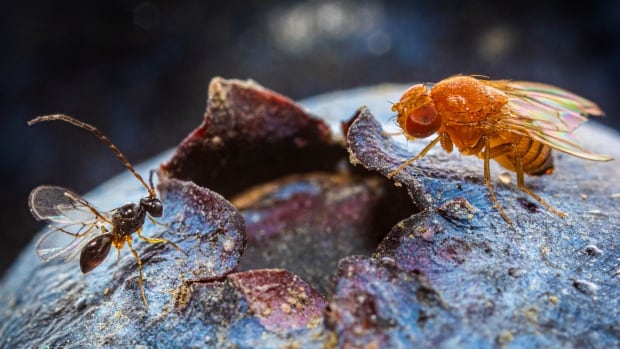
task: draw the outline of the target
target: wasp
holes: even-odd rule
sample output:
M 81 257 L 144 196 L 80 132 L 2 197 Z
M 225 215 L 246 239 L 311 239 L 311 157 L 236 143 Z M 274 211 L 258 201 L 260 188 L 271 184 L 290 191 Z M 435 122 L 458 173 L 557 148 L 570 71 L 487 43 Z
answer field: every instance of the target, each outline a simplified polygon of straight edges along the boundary
M 120 252 L 126 243 L 137 263 L 139 274 L 139 286 L 142 299 L 147 310 L 148 306 L 143 285 L 143 277 L 142 262 L 132 243 L 132 234 L 136 234 L 138 238 L 150 243 L 161 243 L 170 245 L 183 254 L 187 255 L 178 245 L 164 238 L 150 238 L 142 235 L 142 228 L 147 218 L 155 224 L 159 224 L 154 218 L 163 216 L 163 204 L 157 196 L 152 180 L 153 170 L 149 175 L 149 186 L 116 146 L 94 126 L 63 114 L 57 114 L 38 117 L 29 121 L 27 125 L 56 120 L 63 121 L 91 132 L 112 150 L 124 165 L 146 189 L 148 194 L 135 203 L 128 203 L 109 211 L 101 211 L 86 200 L 70 190 L 57 186 L 45 185 L 34 188 L 29 196 L 29 208 L 36 220 L 44 220 L 50 223 L 49 229 L 40 237 L 36 244 L 36 253 L 43 262 L 62 259 L 66 262 L 79 256 L 79 262 L 82 273 L 86 274 L 94 269 L 106 259 L 112 246 L 117 249 L 117 263 L 120 258 Z M 69 236 L 69 242 L 59 246 L 58 241 L 63 239 L 57 234 Z
M 424 138 L 437 134 L 433 140 L 414 157 L 404 162 L 386 176 L 390 178 L 422 157 L 438 143 L 449 154 L 455 146 L 464 155 L 474 155 L 484 160 L 484 181 L 494 205 L 506 222 L 512 226 L 512 222 L 496 198 L 491 181 L 490 160 L 494 160 L 508 170 L 516 173 L 518 188 L 552 212 L 561 217 L 565 217 L 566 213 L 557 210 L 524 184 L 524 174 L 537 176 L 550 174 L 554 171 L 552 150 L 561 151 L 570 155 L 593 161 L 611 161 L 611 156 L 592 153 L 584 148 L 574 137 L 573 131 L 587 119 L 587 115 L 602 116 L 604 112 L 592 101 L 555 86 L 536 82 L 501 80 L 488 80 L 481 77 L 456 75 L 435 83 L 416 84 L 405 91 L 398 102 L 392 105 L 392 111 L 397 112 L 396 121 L 402 132 L 409 139 Z

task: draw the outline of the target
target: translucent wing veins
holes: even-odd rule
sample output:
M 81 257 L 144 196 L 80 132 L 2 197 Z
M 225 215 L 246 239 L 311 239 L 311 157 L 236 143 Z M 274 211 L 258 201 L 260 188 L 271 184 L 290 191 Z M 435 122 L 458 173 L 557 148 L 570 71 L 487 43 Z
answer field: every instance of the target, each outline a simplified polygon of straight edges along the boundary
M 573 131 L 581 124 L 587 120 L 587 115 L 599 116 L 604 114 L 595 103 L 573 93 L 557 87 L 540 83 L 521 81 L 496 80 L 483 82 L 503 92 L 510 98 L 506 106 L 506 115 L 498 121 L 498 124 L 515 133 L 530 137 L 555 149 L 578 157 L 596 161 L 607 161 L 612 159 L 609 155 L 595 154 L 584 148 L 573 135 Z
M 67 189 L 56 186 L 39 186 L 32 191 L 29 197 L 29 206 L 34 217 L 38 220 L 46 220 L 51 223 L 49 228 L 36 243 L 36 253 L 45 262 L 58 258 L 71 259 L 78 255 L 82 247 L 94 236 L 101 233 L 101 228 L 110 223 L 109 213 L 99 211 L 84 199 Z

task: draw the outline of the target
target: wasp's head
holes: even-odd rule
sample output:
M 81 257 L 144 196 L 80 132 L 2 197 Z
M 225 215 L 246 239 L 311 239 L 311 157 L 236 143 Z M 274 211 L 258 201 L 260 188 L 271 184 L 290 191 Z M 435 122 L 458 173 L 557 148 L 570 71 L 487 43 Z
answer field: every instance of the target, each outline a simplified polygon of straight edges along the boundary
M 163 206 L 161 201 L 159 198 L 150 196 L 145 196 L 147 197 L 143 197 L 140 201 L 140 206 L 144 208 L 152 217 L 161 217 L 163 213 Z
M 399 102 L 392 106 L 392 111 L 397 112 L 397 122 L 404 132 L 411 138 L 425 138 L 437 132 L 441 125 L 441 118 L 430 95 L 429 87 L 425 84 L 417 84 L 408 89 L 402 96 Z

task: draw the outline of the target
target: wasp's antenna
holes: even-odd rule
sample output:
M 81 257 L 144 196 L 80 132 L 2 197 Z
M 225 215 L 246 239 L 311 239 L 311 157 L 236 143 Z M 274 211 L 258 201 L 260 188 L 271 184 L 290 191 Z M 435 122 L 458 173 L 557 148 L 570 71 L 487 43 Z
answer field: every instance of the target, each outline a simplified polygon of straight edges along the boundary
M 58 120 L 64 121 L 80 128 L 84 129 L 93 133 L 112 150 L 125 166 L 142 184 L 147 190 L 152 198 L 156 196 L 154 188 L 148 186 L 140 174 L 137 173 L 133 167 L 119 149 L 103 134 L 96 128 L 89 124 L 76 119 L 70 116 L 62 114 L 52 114 L 54 115 L 39 116 L 27 122 L 29 126 L 40 122 Z
M 153 175 L 156 171 L 155 169 L 151 169 L 149 172 L 149 184 L 151 189 L 152 190 L 148 192 L 154 192 L 155 190 L 153 182 Z

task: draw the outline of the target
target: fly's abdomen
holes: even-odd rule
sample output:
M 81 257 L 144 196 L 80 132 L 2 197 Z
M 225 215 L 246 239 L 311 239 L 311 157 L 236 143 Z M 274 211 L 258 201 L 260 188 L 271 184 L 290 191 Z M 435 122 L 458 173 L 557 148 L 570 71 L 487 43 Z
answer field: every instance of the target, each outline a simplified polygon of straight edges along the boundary
M 530 175 L 538 175 L 551 174 L 553 171 L 553 159 L 550 147 L 540 142 L 535 141 L 528 137 L 521 137 L 524 141 L 526 140 L 527 145 L 524 149 L 524 151 L 520 151 L 521 155 L 521 161 L 524 172 Z
M 551 174 L 553 171 L 553 159 L 550 147 L 529 137 L 523 136 L 519 136 L 512 139 L 512 144 L 516 145 L 516 150 L 520 155 L 523 172 L 529 175 L 540 175 Z M 516 158 L 515 154 L 509 153 L 495 159 L 501 165 L 509 170 L 516 171 Z

